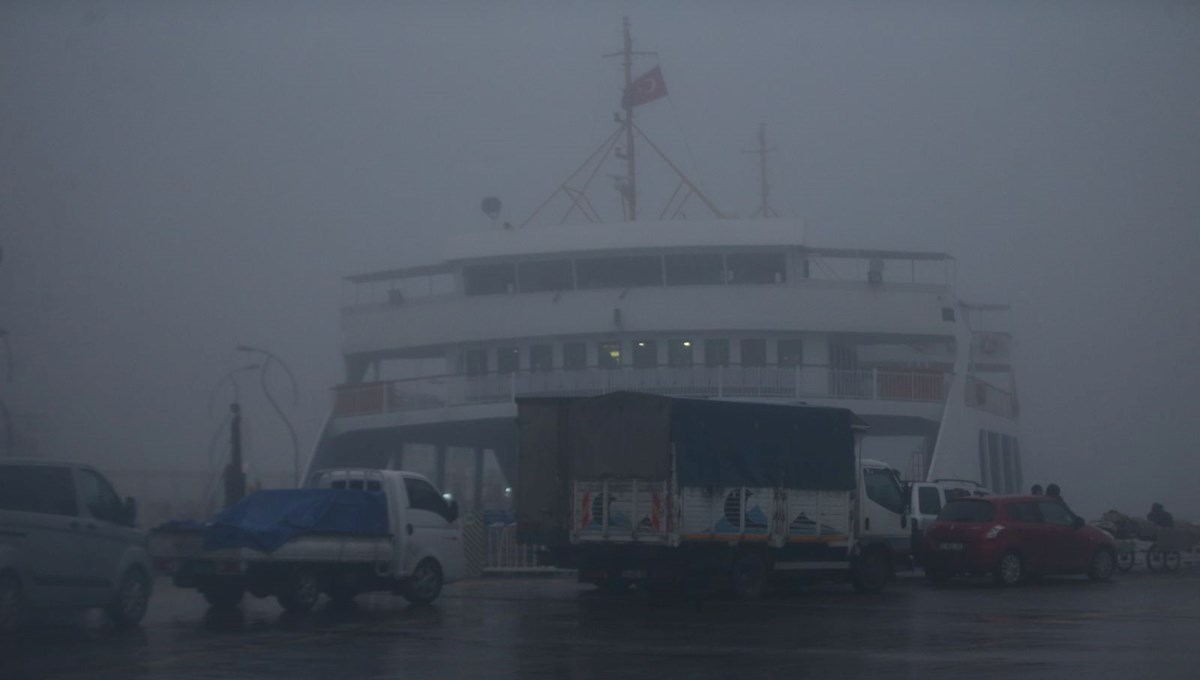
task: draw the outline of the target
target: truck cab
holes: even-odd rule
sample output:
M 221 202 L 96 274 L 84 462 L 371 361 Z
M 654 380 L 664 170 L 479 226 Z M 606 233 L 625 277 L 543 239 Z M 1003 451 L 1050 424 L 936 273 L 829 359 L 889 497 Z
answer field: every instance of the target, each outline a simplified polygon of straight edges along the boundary
M 911 551 L 909 520 L 909 507 L 906 493 L 897 471 L 886 463 L 878 460 L 861 459 L 860 493 L 861 523 L 859 527 L 859 543 L 864 551 L 873 546 L 886 549 L 891 558 L 893 568 L 907 561 Z

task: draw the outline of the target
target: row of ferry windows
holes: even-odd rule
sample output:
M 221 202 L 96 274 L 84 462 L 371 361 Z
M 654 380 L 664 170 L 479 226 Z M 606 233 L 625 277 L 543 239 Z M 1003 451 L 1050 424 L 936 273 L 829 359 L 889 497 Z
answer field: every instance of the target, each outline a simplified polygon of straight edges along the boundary
M 721 254 L 705 253 L 656 256 L 637 256 L 567 259 L 465 266 L 463 272 L 465 294 L 470 295 L 498 294 L 520 292 L 551 292 L 564 290 L 694 285 L 751 284 L 780 284 L 786 282 L 786 259 L 784 253 L 739 253 Z
M 566 370 L 582 370 L 592 367 L 614 369 L 626 366 L 637 368 L 653 368 L 658 366 L 687 367 L 702 364 L 709 367 L 726 366 L 735 363 L 730 350 L 736 347 L 738 354 L 738 365 L 752 367 L 768 366 L 767 340 L 762 338 L 744 338 L 736 341 L 724 338 L 713 338 L 697 341 L 684 338 L 662 339 L 611 340 L 594 343 L 593 359 L 589 362 L 589 342 L 566 342 L 561 344 L 557 363 L 553 344 L 536 344 L 528 347 L 526 362 L 523 366 L 520 347 L 502 347 L 494 350 L 479 348 L 463 352 L 464 372 L 469 375 L 482 375 L 490 372 L 493 364 L 489 361 L 494 356 L 495 373 L 513 373 L 523 369 L 534 371 L 549 371 L 559 368 Z M 803 343 L 801 339 L 784 338 L 774 341 L 776 350 L 775 366 L 800 366 L 803 362 Z M 660 345 L 665 347 L 665 355 L 660 357 Z M 702 347 L 702 358 L 696 356 Z
M 978 435 L 978 449 L 982 484 L 996 493 L 1013 494 L 1022 492 L 1023 484 L 1019 445 L 1018 440 L 1012 436 L 980 429 Z

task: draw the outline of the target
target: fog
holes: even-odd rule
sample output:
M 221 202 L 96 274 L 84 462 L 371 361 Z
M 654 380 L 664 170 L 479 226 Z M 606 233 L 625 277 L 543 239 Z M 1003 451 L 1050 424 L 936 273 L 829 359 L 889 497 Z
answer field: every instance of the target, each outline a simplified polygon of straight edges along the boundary
M 945 250 L 958 257 L 958 293 L 966 301 L 1012 303 L 1026 481 L 1059 482 L 1068 501 L 1090 516 L 1112 507 L 1140 516 L 1157 500 L 1181 518 L 1200 519 L 1196 415 L 1200 410 L 1200 116 L 1200 6 L 1191 2 L 1030 2 L 696 3 L 318 3 L 8 2 L 0 10 L 0 327 L 6 330 L 15 375 L 0 387 L 22 446 L 119 470 L 205 469 L 228 392 L 213 392 L 221 376 L 251 359 L 233 350 L 240 343 L 266 348 L 288 361 L 300 385 L 298 405 L 287 409 L 308 455 L 342 376 L 339 342 L 340 276 L 433 261 L 446 235 L 491 228 L 478 206 L 483 195 L 503 198 L 506 219 L 523 220 L 610 131 L 620 95 L 619 61 L 599 58 L 620 48 L 620 17 L 631 17 L 637 49 L 657 51 L 670 98 L 638 109 L 638 121 L 727 212 L 748 216 L 756 209 L 757 165 L 742 150 L 753 146 L 758 123 L 768 126 L 774 207 L 823 244 Z M 290 472 L 291 450 L 285 431 L 249 374 L 242 379 L 252 465 L 264 473 Z M 270 384 L 288 408 L 285 376 L 274 372 Z

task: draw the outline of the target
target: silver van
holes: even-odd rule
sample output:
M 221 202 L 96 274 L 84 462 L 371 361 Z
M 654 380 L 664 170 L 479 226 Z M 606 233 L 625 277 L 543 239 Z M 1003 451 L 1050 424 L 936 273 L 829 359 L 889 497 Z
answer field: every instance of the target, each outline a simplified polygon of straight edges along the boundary
M 136 505 L 132 499 L 121 500 L 105 477 L 89 466 L 32 459 L 0 459 L 0 631 L 13 630 L 29 609 L 62 608 L 83 609 L 101 607 L 116 626 L 135 626 L 144 616 L 152 590 L 152 570 L 146 547 L 146 535 L 135 528 Z

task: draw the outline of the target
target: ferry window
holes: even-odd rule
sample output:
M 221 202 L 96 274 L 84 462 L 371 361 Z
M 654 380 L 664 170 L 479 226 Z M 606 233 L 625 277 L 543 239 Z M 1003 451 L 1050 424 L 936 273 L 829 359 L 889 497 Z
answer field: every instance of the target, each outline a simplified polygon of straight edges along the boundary
M 721 254 L 681 254 L 664 256 L 664 266 L 667 285 L 700 285 L 709 284 L 718 285 L 724 283 L 723 258 Z
M 489 264 L 487 265 L 477 265 L 465 267 L 463 272 L 466 295 L 479 295 L 511 293 L 515 291 L 516 281 L 516 272 L 513 264 Z
M 563 368 L 567 370 L 584 370 L 587 366 L 587 355 L 585 343 L 579 342 L 569 342 L 563 344 Z
M 472 349 L 464 352 L 464 366 L 466 375 L 482 375 L 488 373 L 488 358 L 486 349 Z
M 786 282 L 786 267 L 784 253 L 739 253 L 727 255 L 728 282 L 732 284 L 777 284 Z
M 534 345 L 530 347 L 530 369 L 533 371 L 551 371 L 553 367 L 553 350 L 551 345 Z
M 777 363 L 781 366 L 799 366 L 803 364 L 803 344 L 801 339 L 780 339 L 777 344 L 777 350 L 778 358 Z
M 633 343 L 631 355 L 632 355 L 632 363 L 635 368 L 652 368 L 657 366 L 657 343 L 653 340 L 638 340 Z
M 740 340 L 740 353 L 741 351 L 740 364 L 744 366 L 760 367 L 766 365 L 766 343 L 765 339 L 757 338 L 749 338 Z
M 705 341 L 705 365 L 709 367 L 724 366 L 728 366 L 730 362 L 730 344 L 728 339 L 709 339 Z
M 1016 485 L 1016 491 L 1019 492 L 1024 488 L 1024 484 L 1020 458 L 1019 441 L 1016 437 L 1012 437 L 1012 445 L 1014 465 L 1014 470 Z
M 1009 491 L 1005 483 L 1002 467 L 1003 463 L 1000 449 L 998 433 L 988 431 L 988 457 L 990 465 L 990 475 L 995 486 L 994 490 L 1004 493 Z
M 621 347 L 619 342 L 615 341 L 598 343 L 598 365 L 603 368 L 619 368 L 621 364 Z
M 578 283 L 580 289 L 641 287 L 662 285 L 662 267 L 660 258 L 652 256 L 604 258 L 579 259 L 576 263 Z
M 506 374 L 519 371 L 519 348 L 515 347 L 505 347 L 497 349 L 497 372 Z
M 986 441 L 986 434 L 984 430 L 980 429 L 978 435 L 978 451 L 980 475 L 981 481 L 984 486 L 994 491 L 999 491 L 993 485 L 987 460 Z
M 539 292 L 564 290 L 574 288 L 574 284 L 571 261 L 567 260 L 555 260 L 551 261 L 536 261 L 517 264 L 519 287 L 520 292 Z
M 693 365 L 693 360 L 694 344 L 691 340 L 685 339 L 673 339 L 668 341 L 668 362 L 670 366 L 679 367 L 689 367 Z
M 1018 491 L 1018 487 L 1016 483 L 1012 451 L 1011 448 L 1011 437 L 1002 434 L 1000 443 L 1001 443 L 1003 458 L 1003 468 L 1006 491 L 1008 493 L 1013 493 Z

